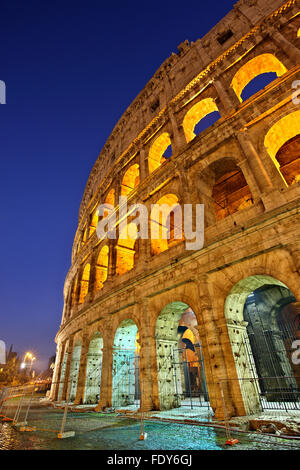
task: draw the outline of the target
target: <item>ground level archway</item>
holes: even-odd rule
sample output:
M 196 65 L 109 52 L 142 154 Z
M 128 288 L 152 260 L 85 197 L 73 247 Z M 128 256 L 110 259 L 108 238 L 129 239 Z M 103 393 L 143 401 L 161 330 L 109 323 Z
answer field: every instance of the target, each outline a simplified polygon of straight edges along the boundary
M 297 300 L 287 286 L 275 278 L 265 275 L 258 275 L 248 277 L 238 282 L 231 290 L 225 301 L 225 315 L 239 382 L 247 414 L 255 413 L 265 409 L 300 408 L 300 395 L 299 384 L 300 370 L 296 370 L 292 362 L 292 344 L 297 338 Z
M 157 374 L 160 409 L 165 410 L 184 406 L 189 407 L 203 407 L 210 408 L 200 339 L 197 327 L 197 320 L 194 312 L 186 303 L 179 301 L 174 301 L 165 306 L 157 318 L 155 331 L 156 343 Z
M 84 403 L 89 404 L 98 404 L 100 397 L 101 377 L 102 369 L 103 347 L 103 340 L 100 333 L 96 332 L 93 336 L 90 342 L 87 357 L 86 375 L 85 390 L 84 399 Z
M 139 343 L 138 328 L 134 321 L 130 319 L 127 319 L 122 322 L 117 329 L 115 335 L 113 347 L 113 366 L 112 389 L 112 405 L 114 408 L 131 406 L 138 407 L 140 400 L 140 383 L 139 368 L 140 348 Z

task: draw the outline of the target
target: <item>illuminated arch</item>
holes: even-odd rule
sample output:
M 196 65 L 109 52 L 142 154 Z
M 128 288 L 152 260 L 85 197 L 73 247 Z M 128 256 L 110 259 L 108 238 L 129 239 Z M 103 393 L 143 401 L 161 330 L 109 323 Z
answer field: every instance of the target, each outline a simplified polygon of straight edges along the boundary
M 151 146 L 149 151 L 148 160 L 149 172 L 150 174 L 160 166 L 165 160 L 163 156 L 168 147 L 171 146 L 171 140 L 169 135 L 167 132 L 163 132 L 159 137 L 158 136 Z
M 151 249 L 153 254 L 155 255 L 167 250 L 173 245 L 178 243 L 183 239 L 182 230 L 182 213 L 180 204 L 177 196 L 173 194 L 167 194 L 157 201 L 157 203 L 153 205 L 150 218 L 151 234 Z
M 258 56 L 252 59 L 242 66 L 235 75 L 232 80 L 231 85 L 241 103 L 243 101 L 241 97 L 242 92 L 247 85 L 256 77 L 262 74 L 266 73 L 275 72 L 278 78 L 288 71 L 286 68 L 273 54 L 267 53 Z
M 89 281 L 90 275 L 90 263 L 86 264 L 84 269 L 83 272 L 81 280 L 80 287 L 79 304 L 81 304 L 83 303 L 88 292 Z
M 78 279 L 77 276 L 74 282 L 72 293 L 71 305 L 74 306 L 76 302 L 76 298 L 78 289 Z
M 137 164 L 133 164 L 135 165 L 130 166 L 123 176 L 121 187 L 121 196 L 127 196 L 138 186 L 139 182 L 139 165 Z
M 98 216 L 98 210 L 97 208 L 92 212 L 91 217 L 89 232 L 89 237 L 95 232 L 98 222 L 99 217 Z
M 112 188 L 107 194 L 105 199 L 104 204 L 107 204 L 113 207 L 115 206 L 115 190 Z M 109 215 L 109 211 L 107 208 L 107 210 L 105 209 L 102 217 L 100 218 L 102 219 L 108 216 Z
M 283 117 L 272 126 L 267 133 L 264 140 L 264 144 L 269 154 L 277 168 L 282 174 L 285 177 L 286 170 L 283 162 L 278 160 L 278 156 L 280 151 L 285 144 L 295 138 L 299 143 L 300 133 L 300 109 Z M 300 155 L 288 163 L 290 167 L 288 172 L 291 179 L 287 179 L 288 183 L 294 182 L 299 179 L 300 171 Z
M 107 194 L 106 198 L 105 199 L 105 203 L 109 204 L 113 206 L 115 205 L 115 190 L 112 188 Z
M 118 243 L 116 247 L 117 251 L 116 270 L 116 275 L 121 275 L 133 269 L 137 255 L 137 245 L 138 231 L 136 223 L 130 223 L 123 228 L 119 236 Z
M 108 245 L 105 245 L 100 251 L 97 260 L 96 264 L 95 281 L 95 293 L 103 288 L 103 285 L 107 278 L 108 270 L 108 265 L 109 249 Z
M 88 228 L 85 226 L 83 233 L 82 244 L 81 243 L 82 247 L 86 242 L 88 238 Z
M 300 27 L 297 32 L 297 36 L 299 39 L 300 35 Z
M 205 117 L 212 112 L 219 111 L 214 99 L 210 98 L 207 98 L 195 104 L 186 114 L 183 120 L 183 127 L 187 142 L 189 142 L 197 136 L 194 131 L 196 125 Z

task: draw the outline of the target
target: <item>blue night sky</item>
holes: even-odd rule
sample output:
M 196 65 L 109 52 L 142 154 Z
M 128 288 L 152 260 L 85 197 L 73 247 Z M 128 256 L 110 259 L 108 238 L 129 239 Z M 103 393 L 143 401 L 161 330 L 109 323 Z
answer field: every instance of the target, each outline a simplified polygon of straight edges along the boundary
M 230 10 L 235 2 L 231 0 L 216 0 L 212 3 L 191 0 L 187 3 L 180 1 L 154 0 L 150 2 L 105 2 L 89 0 L 33 1 L 2 0 L 0 8 L 0 41 L 1 47 L 0 80 L 5 81 L 7 88 L 7 104 L 0 106 L 1 269 L 0 274 L 1 302 L 0 338 L 22 355 L 27 350 L 32 350 L 39 360 L 37 366 L 42 369 L 55 351 L 54 337 L 59 327 L 63 305 L 62 291 L 66 274 L 70 266 L 72 241 L 76 230 L 79 206 L 88 176 L 101 149 L 118 119 L 165 59 L 177 50 L 177 46 L 186 39 L 193 41 L 205 34 Z

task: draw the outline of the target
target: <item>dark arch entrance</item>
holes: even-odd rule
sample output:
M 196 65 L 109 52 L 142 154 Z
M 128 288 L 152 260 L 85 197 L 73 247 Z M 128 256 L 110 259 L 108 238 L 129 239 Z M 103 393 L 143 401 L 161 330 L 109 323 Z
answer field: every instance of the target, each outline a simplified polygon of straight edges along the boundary
M 300 366 L 292 364 L 293 342 L 298 339 L 298 314 L 300 313 L 299 304 L 290 289 L 279 280 L 268 275 L 253 275 L 240 280 L 234 285 L 227 297 L 225 303 L 225 314 L 229 336 L 236 368 L 236 372 L 246 414 L 252 414 L 269 409 L 276 410 L 280 409 L 289 410 L 300 409 L 300 392 L 299 388 Z
M 251 349 L 251 354 L 253 358 L 253 368 L 256 372 L 259 378 L 260 390 L 264 398 L 268 402 L 282 402 L 297 401 L 299 397 L 299 379 L 297 376 L 298 371 L 292 361 L 292 344 L 297 338 L 297 331 L 295 321 L 295 315 L 291 312 L 295 312 L 296 299 L 290 290 L 286 287 L 278 285 L 265 285 L 250 293 L 246 300 L 244 307 L 244 319 L 247 323 L 247 332 Z

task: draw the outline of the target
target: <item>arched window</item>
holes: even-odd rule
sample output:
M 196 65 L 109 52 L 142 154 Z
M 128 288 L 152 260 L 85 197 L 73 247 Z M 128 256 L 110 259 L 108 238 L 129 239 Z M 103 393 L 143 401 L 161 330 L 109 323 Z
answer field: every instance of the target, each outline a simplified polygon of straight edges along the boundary
M 107 194 L 105 199 L 104 204 L 106 204 L 113 207 L 115 206 L 115 190 L 112 188 Z M 101 220 L 109 215 L 109 209 L 105 209 L 102 218 L 101 216 Z
M 79 304 L 81 304 L 83 303 L 88 292 L 89 281 L 90 273 L 90 264 L 86 264 L 85 268 L 84 268 L 81 280 L 80 287 Z
M 273 125 L 266 135 L 264 141 L 265 146 L 269 154 L 277 168 L 281 173 L 287 184 L 289 185 L 300 181 L 300 109 L 283 117 Z
M 134 223 L 130 223 L 123 228 L 119 236 L 118 243 L 116 247 L 117 251 L 116 270 L 116 275 L 121 275 L 129 271 L 134 267 L 138 254 L 138 239 L 137 241 L 138 234 L 137 225 Z
M 150 221 L 151 227 L 151 249 L 153 254 L 155 255 L 167 250 L 172 246 L 178 243 L 183 239 L 182 228 L 182 211 L 177 196 L 173 194 L 167 194 L 160 199 L 157 203 L 152 206 Z
M 90 222 L 89 234 L 89 238 L 95 231 L 98 223 L 98 210 L 97 208 L 92 212 Z
M 73 284 L 72 296 L 71 305 L 74 306 L 76 302 L 76 299 L 78 287 L 78 279 L 77 276 Z
M 195 104 L 186 114 L 183 121 L 183 127 L 187 142 L 189 142 L 207 128 L 216 122 L 220 117 L 219 111 L 217 106 L 215 102 L 212 98 L 207 98 Z
M 123 176 L 122 184 L 121 185 L 121 196 L 127 196 L 138 186 L 139 182 L 139 165 L 137 164 L 133 164 L 135 165 L 130 166 Z
M 148 158 L 149 173 L 151 174 L 155 170 L 167 159 L 172 155 L 172 151 L 171 142 L 169 134 L 165 132 L 158 136 L 150 148 Z
M 286 67 L 272 54 L 266 53 L 258 56 L 250 60 L 239 69 L 232 80 L 231 85 L 241 103 L 245 98 L 244 94 L 242 98 L 243 91 L 252 80 L 257 79 L 256 84 L 252 85 L 250 90 L 252 95 L 258 91 L 276 78 L 281 76 L 287 71 Z M 265 77 L 257 78 L 265 74 Z M 269 82 L 266 74 L 269 74 Z M 251 95 L 247 92 L 247 98 Z
M 229 158 L 224 158 L 211 164 L 205 171 L 202 176 L 207 186 L 211 192 L 207 192 L 205 201 L 206 207 L 206 211 L 215 214 L 215 219 L 220 220 L 238 211 L 251 206 L 253 203 L 251 192 L 249 188 L 242 172 L 237 166 L 234 160 Z M 208 220 L 210 214 L 207 214 L 206 220 Z
M 108 264 L 109 248 L 106 244 L 100 251 L 97 260 L 96 264 L 95 283 L 95 292 L 96 292 L 102 289 L 103 285 L 107 278 L 108 268 Z

